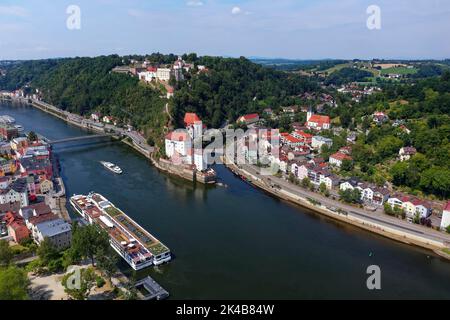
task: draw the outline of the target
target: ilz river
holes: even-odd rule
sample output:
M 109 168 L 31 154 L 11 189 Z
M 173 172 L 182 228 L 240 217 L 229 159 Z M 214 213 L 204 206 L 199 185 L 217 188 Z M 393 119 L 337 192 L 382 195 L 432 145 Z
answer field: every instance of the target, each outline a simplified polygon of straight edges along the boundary
M 221 165 L 216 167 L 220 179 L 227 187 L 194 187 L 191 183 L 164 175 L 151 166 L 148 160 L 121 142 L 84 141 L 58 145 L 54 150 L 59 156 L 68 196 L 93 191 L 101 193 L 169 247 L 173 254 L 173 261 L 162 266 L 150 268 L 147 272 L 167 290 L 173 299 L 373 299 L 450 298 L 450 263 L 428 251 L 396 242 L 344 224 L 336 222 L 274 198 L 254 188 L 237 178 Z M 29 106 L 0 102 L 0 115 L 6 114 L 11 116 L 28 131 L 35 131 L 50 139 L 59 139 L 90 134 Z M 381 268 L 381 290 L 367 290 L 367 267 L 375 264 Z M 115 175 L 101 166 L 100 160 L 110 161 L 119 165 L 125 172 L 121 175 Z M 125 271 L 131 271 L 122 260 L 120 266 Z

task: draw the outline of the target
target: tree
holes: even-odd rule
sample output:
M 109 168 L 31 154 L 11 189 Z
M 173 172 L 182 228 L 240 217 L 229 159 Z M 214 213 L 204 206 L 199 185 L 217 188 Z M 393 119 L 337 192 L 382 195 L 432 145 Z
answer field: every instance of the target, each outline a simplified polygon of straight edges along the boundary
M 341 166 L 341 170 L 348 172 L 352 171 L 354 167 L 354 165 L 353 161 L 348 159 L 344 159 L 342 162 Z
M 28 297 L 27 293 L 27 289 L 29 285 L 29 282 L 25 271 L 14 266 L 9 267 L 4 269 L 0 269 L 0 300 L 26 300 Z
M 38 140 L 38 136 L 37 135 L 34 131 L 30 131 L 27 136 L 28 140 L 32 142 L 36 141 Z
M 10 249 L 9 243 L 5 240 L 0 240 L 0 266 L 5 266 L 9 265 L 13 257 L 13 253 L 11 247 Z
M 311 186 L 311 182 L 309 178 L 307 177 L 306 177 L 302 179 L 301 183 L 302 187 L 307 188 L 309 188 Z
M 361 201 L 361 193 L 359 189 L 355 189 L 351 190 L 352 189 L 347 189 L 345 190 L 340 190 L 339 193 L 340 196 L 343 201 L 349 203 L 360 203 Z
M 324 192 L 327 191 L 327 189 L 326 184 L 322 182 L 319 187 L 319 191 L 322 193 L 326 193 Z
M 74 231 L 72 237 L 72 249 L 74 250 L 74 254 L 87 258 L 91 259 L 92 264 L 94 265 L 97 254 L 103 250 L 105 253 L 109 247 L 109 237 L 105 230 L 100 229 L 94 225 L 88 225 L 88 226 L 77 228 Z
M 111 277 L 115 274 L 117 270 L 118 256 L 113 251 L 110 246 L 106 249 L 106 252 L 104 248 L 100 248 L 97 253 L 97 267 L 102 270 L 111 282 Z
M 392 136 L 387 136 L 379 140 L 376 146 L 376 153 L 380 161 L 384 159 L 388 158 L 398 153 L 399 149 L 403 146 L 403 141 L 400 139 L 396 137 Z
M 56 249 L 49 238 L 45 238 L 40 244 L 40 245 L 37 250 L 37 253 L 42 262 L 46 265 L 47 265 L 52 261 L 59 258 L 58 250 Z
M 96 282 L 96 276 L 94 271 L 92 267 L 87 268 L 75 270 L 71 272 L 66 274 L 63 278 L 61 282 L 65 289 L 66 293 L 76 300 L 85 300 L 89 295 L 91 289 Z M 75 287 L 69 282 L 79 271 L 79 281 Z

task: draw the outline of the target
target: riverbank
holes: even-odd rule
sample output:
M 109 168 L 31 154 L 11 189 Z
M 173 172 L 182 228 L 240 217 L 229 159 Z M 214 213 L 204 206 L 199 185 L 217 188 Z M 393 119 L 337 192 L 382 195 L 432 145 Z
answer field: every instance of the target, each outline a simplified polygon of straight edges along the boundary
M 377 221 L 375 217 L 370 220 L 360 215 L 353 211 L 333 209 L 333 210 L 317 201 L 296 195 L 286 190 L 275 188 L 266 184 L 264 180 L 254 175 L 247 171 L 240 168 L 233 164 L 228 163 L 224 161 L 226 167 L 237 175 L 243 177 L 252 185 L 275 197 L 295 204 L 319 214 L 344 223 L 350 224 L 357 227 L 406 244 L 418 246 L 433 251 L 440 256 L 450 260 L 450 255 L 444 253 L 442 250 L 448 248 L 448 244 L 442 239 L 426 237 L 418 231 L 411 229 L 409 230 L 405 227 L 401 228 L 393 224 L 389 225 L 381 221 Z
M 121 141 L 141 154 L 148 159 L 161 172 L 176 176 L 195 183 L 198 182 L 204 184 L 214 184 L 216 181 L 215 176 L 211 172 L 201 173 L 195 171 L 194 169 L 183 166 L 175 165 L 162 159 L 156 160 L 153 155 L 154 148 L 142 141 L 137 142 L 131 134 L 127 134 L 127 131 L 116 128 L 114 126 L 100 127 L 91 121 L 83 120 L 80 116 L 64 111 L 44 102 L 32 100 L 30 105 L 38 109 L 54 116 L 75 126 L 85 129 L 103 133 L 107 130 L 111 130 L 118 134 L 126 136 Z M 20 102 L 25 103 L 29 103 L 26 99 L 20 99 Z

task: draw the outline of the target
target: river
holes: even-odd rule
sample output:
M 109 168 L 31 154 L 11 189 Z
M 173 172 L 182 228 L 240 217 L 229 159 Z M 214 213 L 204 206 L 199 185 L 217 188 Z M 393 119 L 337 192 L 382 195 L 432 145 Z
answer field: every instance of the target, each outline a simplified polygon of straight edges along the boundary
M 396 242 L 368 232 L 330 220 L 271 197 L 238 179 L 222 166 L 216 167 L 219 179 L 229 187 L 194 187 L 190 183 L 159 173 L 146 159 L 127 146 L 117 142 L 85 142 L 71 142 L 54 148 L 60 158 L 62 173 L 68 195 L 93 191 L 101 193 L 157 237 L 171 249 L 174 258 L 170 263 L 150 270 L 150 274 L 176 299 L 358 299 L 450 298 L 450 263 L 428 251 Z M 8 104 L 0 102 L 0 115 L 6 114 L 11 116 L 28 131 L 33 130 L 50 139 L 58 139 L 89 134 L 30 106 Z M 366 288 L 366 268 L 372 264 L 381 267 L 381 290 L 371 291 Z M 125 171 L 119 176 L 106 170 L 99 164 L 102 159 L 116 163 Z M 122 268 L 127 269 L 125 263 L 121 263 Z

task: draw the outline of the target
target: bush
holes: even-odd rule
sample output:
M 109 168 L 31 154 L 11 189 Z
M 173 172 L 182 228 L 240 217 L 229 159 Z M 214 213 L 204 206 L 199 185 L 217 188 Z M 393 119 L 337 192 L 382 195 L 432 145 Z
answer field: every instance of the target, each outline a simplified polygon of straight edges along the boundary
M 106 282 L 105 281 L 102 277 L 98 276 L 96 278 L 96 285 L 99 289 L 100 288 L 104 286 Z

